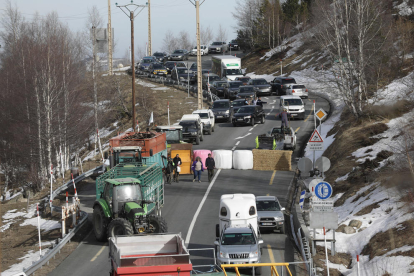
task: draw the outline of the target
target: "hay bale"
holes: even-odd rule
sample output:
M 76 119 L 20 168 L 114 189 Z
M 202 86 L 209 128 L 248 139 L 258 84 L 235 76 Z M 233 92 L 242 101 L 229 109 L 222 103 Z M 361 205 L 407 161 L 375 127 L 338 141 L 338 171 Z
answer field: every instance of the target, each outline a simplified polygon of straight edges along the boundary
M 291 171 L 291 161 L 292 151 L 276 150 L 269 150 L 253 149 L 253 170 L 274 170 L 287 171 Z

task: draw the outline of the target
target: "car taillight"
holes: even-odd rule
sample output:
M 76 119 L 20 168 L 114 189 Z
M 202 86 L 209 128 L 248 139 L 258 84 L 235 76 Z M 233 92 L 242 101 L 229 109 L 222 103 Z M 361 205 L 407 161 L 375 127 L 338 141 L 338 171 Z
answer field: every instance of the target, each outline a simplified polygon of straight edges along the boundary
M 292 93 L 295 93 L 295 90 L 292 90 Z
M 283 85 L 281 85 L 281 88 L 283 88 Z
M 308 89 L 306 89 L 305 92 L 308 92 Z

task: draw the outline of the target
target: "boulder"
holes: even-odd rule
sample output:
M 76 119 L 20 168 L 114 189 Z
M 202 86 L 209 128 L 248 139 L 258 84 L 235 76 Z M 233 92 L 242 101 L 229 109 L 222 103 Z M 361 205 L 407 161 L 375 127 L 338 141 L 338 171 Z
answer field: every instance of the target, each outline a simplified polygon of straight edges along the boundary
M 358 229 L 362 226 L 362 222 L 359 220 L 352 220 L 350 221 L 348 226 L 354 227 Z
M 363 227 L 359 229 L 358 232 L 361 232 L 367 228 L 368 227 Z
M 343 232 L 343 229 L 347 226 L 345 224 L 341 224 L 335 231 L 336 232 Z
M 342 233 L 348 234 L 352 234 L 357 232 L 356 231 L 353 227 L 349 226 L 345 226 L 342 231 Z

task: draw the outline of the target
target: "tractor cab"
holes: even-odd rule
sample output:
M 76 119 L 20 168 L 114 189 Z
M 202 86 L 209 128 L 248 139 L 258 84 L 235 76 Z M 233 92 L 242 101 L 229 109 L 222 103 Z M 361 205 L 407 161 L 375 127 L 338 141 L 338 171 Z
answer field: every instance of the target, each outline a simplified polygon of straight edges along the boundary
M 166 138 L 168 147 L 170 147 L 171 144 L 178 144 L 183 143 L 183 136 L 182 131 L 183 127 L 180 125 L 174 125 L 170 126 L 157 126 L 156 129 L 157 132 L 161 132 L 166 133 Z

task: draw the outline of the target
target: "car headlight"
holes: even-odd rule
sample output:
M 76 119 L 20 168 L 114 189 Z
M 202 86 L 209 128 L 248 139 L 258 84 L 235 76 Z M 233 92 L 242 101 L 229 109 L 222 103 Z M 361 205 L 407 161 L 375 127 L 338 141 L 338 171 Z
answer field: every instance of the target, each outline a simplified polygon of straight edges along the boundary
M 220 251 L 220 257 L 224 258 L 228 258 L 228 254 L 226 252 Z
M 229 110 L 227 110 L 226 109 L 225 114 L 229 114 Z
M 183 56 L 178 56 L 178 58 L 181 58 Z
M 250 116 L 244 116 L 244 119 L 250 119 L 252 117 Z
M 193 132 L 190 134 L 194 135 L 197 135 L 197 132 Z
M 285 219 L 281 217 L 280 217 L 275 217 L 276 222 L 277 221 L 281 221 Z
M 249 257 L 257 257 L 258 255 L 258 251 L 253 251 L 255 252 L 251 252 L 249 255 Z

